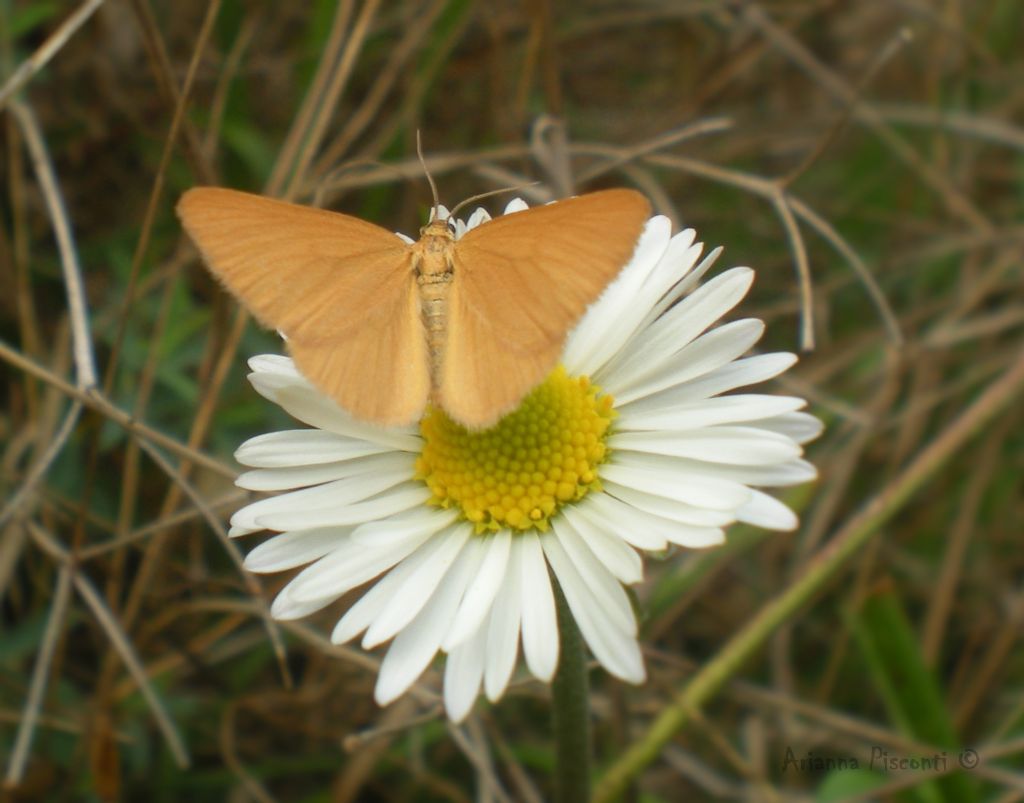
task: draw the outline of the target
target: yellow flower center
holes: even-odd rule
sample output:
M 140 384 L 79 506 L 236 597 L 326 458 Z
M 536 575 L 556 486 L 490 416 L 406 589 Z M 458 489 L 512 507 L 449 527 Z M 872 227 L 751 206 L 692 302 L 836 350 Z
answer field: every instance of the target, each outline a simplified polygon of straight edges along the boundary
M 467 430 L 438 408 L 431 408 L 420 424 L 424 445 L 416 465 L 417 477 L 425 482 L 433 495 L 429 503 L 446 508 L 457 504 L 466 520 L 473 522 L 478 533 L 506 527 L 515 530 L 547 530 L 549 521 L 562 505 L 582 499 L 590 490 L 600 489 L 597 468 L 608 456 L 605 441 L 614 414 L 612 397 L 604 394 L 586 377 L 570 377 L 561 365 L 516 408 L 490 429 L 477 432 Z

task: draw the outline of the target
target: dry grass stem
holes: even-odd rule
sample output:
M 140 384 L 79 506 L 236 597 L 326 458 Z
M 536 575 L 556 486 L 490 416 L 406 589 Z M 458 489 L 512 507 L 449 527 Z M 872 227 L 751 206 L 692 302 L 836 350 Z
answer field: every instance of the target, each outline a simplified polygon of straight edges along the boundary
M 76 33 L 103 4 L 104 0 L 86 0 L 48 37 L 31 56 L 19 65 L 0 90 L 0 110 L 6 105 L 16 93 L 20 91 L 66 44 L 71 37 Z
M 88 390 L 96 385 L 96 373 L 82 273 L 71 227 L 52 164 L 40 128 L 30 107 L 20 102 L 11 102 L 10 109 L 19 123 L 29 151 L 40 188 L 44 196 L 57 242 L 63 270 L 68 309 L 71 321 L 72 340 L 76 369 L 76 383 L 79 389 Z
M 48 679 L 56 647 L 66 615 L 71 592 L 71 570 L 64 565 L 58 572 L 45 632 L 41 640 L 23 713 L 20 720 L 17 735 L 10 755 L 5 781 L 5 786 L 14 787 L 21 782 L 31 746 L 32 740 L 42 709 Z
M 29 523 L 29 529 L 37 544 L 58 562 L 60 566 L 70 574 L 73 584 L 119 654 L 146 701 L 157 723 L 178 766 L 183 768 L 189 766 L 190 760 L 183 741 L 178 730 L 153 686 L 129 639 L 91 582 L 73 567 L 70 555 L 53 537 L 37 524 Z

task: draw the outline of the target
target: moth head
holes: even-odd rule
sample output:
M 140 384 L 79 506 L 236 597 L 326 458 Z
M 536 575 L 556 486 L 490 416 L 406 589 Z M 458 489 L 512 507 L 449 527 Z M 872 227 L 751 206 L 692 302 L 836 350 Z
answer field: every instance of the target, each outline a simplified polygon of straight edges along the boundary
M 450 240 L 454 240 L 456 233 L 456 224 L 455 219 L 447 215 L 442 206 L 440 214 L 432 214 L 432 218 L 425 226 L 421 227 L 420 232 L 421 237 L 433 236 L 436 237 L 440 236 Z

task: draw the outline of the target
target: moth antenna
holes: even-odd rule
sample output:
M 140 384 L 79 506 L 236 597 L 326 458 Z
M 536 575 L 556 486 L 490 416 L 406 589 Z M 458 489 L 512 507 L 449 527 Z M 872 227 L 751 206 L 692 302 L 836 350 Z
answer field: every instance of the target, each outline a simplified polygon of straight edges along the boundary
M 437 188 L 433 178 L 430 173 L 425 160 L 422 149 L 421 135 L 419 129 L 417 129 L 416 136 L 416 140 L 417 154 L 427 180 L 431 189 L 433 201 L 433 207 L 436 211 L 440 206 L 439 198 Z
M 540 184 L 540 180 L 527 183 L 498 189 L 475 195 L 460 202 L 453 208 L 449 214 L 450 217 L 454 218 L 459 210 L 470 204 L 483 199 L 504 193 L 515 191 Z

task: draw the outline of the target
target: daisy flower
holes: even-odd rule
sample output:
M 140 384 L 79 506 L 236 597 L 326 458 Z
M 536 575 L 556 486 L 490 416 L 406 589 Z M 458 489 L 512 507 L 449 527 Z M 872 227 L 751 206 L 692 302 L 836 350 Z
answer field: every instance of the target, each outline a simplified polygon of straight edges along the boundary
M 303 618 L 362 586 L 362 594 L 338 621 L 330 638 L 339 645 L 360 638 L 366 650 L 390 642 L 375 686 L 375 700 L 385 706 L 408 690 L 440 651 L 446 654 L 443 698 L 449 718 L 465 718 L 482 688 L 492 702 L 501 697 L 513 675 L 521 645 L 526 666 L 536 678 L 549 682 L 558 666 L 559 638 L 550 572 L 556 577 L 589 649 L 609 674 L 634 684 L 646 679 L 634 613 L 624 586 L 642 581 L 642 553 L 720 545 L 726 526 L 738 521 L 774 530 L 793 530 L 798 521 L 791 509 L 757 488 L 787 486 L 812 480 L 816 469 L 802 458 L 801 444 L 819 435 L 820 425 L 797 397 L 731 392 L 779 376 L 797 360 L 788 352 L 743 357 L 764 332 L 760 320 L 744 319 L 713 326 L 746 295 L 755 274 L 748 268 L 733 268 L 700 283 L 722 249 L 705 257 L 692 229 L 671 236 L 669 220 L 659 216 L 648 221 L 631 260 L 568 337 L 560 365 L 521 405 L 490 430 L 471 433 L 434 408 L 414 427 L 386 429 L 356 421 L 304 379 L 287 356 L 263 355 L 249 360 L 253 388 L 310 428 L 263 434 L 242 444 L 235 456 L 251 469 L 237 479 L 241 488 L 278 494 L 243 507 L 232 517 L 232 536 L 268 529 L 278 533 L 249 553 L 245 564 L 253 572 L 276 572 L 306 566 L 278 593 L 271 610 L 277 619 Z M 480 209 L 466 222 L 456 221 L 457 237 L 489 217 Z M 526 208 L 514 200 L 505 213 Z

